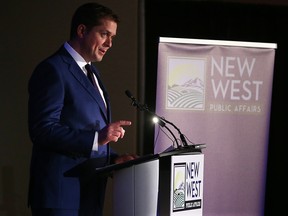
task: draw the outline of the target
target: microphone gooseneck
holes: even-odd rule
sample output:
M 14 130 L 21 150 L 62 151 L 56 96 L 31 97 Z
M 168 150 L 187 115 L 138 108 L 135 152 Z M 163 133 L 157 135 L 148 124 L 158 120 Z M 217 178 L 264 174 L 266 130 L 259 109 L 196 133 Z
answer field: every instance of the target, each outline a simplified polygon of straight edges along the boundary
M 166 125 L 166 124 L 170 124 L 172 126 L 178 131 L 180 138 L 183 147 L 188 147 L 188 145 L 185 136 L 183 135 L 178 127 L 176 127 L 176 125 L 162 117 L 160 117 L 155 113 L 151 112 L 148 108 L 147 105 L 143 105 L 138 102 L 129 90 L 126 90 L 125 93 L 132 101 L 132 105 L 137 107 L 140 111 L 145 111 L 154 116 L 158 118 L 159 122 L 158 123 L 161 127 L 165 127 L 170 133 L 173 137 L 176 143 L 178 149 L 180 146 L 178 142 L 178 140 L 172 131 Z

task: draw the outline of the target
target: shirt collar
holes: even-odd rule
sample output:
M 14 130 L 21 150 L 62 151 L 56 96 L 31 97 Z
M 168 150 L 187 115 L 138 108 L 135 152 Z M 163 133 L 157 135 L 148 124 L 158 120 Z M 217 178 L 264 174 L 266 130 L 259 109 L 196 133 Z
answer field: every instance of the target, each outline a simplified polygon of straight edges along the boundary
M 81 69 L 86 72 L 85 68 L 84 70 L 86 64 L 88 63 L 84 60 L 84 59 L 75 49 L 70 46 L 68 42 L 65 42 L 64 47 L 73 58 Z M 90 62 L 89 63 L 90 65 Z

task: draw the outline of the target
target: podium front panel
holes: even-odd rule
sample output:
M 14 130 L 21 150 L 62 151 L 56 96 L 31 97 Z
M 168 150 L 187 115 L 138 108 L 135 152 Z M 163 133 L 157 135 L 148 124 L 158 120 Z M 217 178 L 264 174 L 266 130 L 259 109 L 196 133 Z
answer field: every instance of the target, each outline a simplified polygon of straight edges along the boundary
M 113 216 L 134 216 L 135 208 L 134 202 L 135 198 L 134 189 L 134 167 L 129 167 L 116 172 L 113 175 Z
M 158 195 L 159 173 L 159 160 L 157 159 L 128 167 L 120 170 L 115 173 L 113 177 L 113 216 L 138 216 L 157 215 L 157 201 Z
M 204 155 L 198 152 L 177 154 L 175 153 L 162 155 L 158 158 L 140 163 L 115 171 L 113 179 L 113 216 L 188 216 L 202 216 L 203 212 L 203 194 L 204 160 Z
M 135 216 L 138 216 L 157 215 L 157 205 L 159 177 L 159 160 L 156 160 L 152 161 L 141 164 L 135 166 Z

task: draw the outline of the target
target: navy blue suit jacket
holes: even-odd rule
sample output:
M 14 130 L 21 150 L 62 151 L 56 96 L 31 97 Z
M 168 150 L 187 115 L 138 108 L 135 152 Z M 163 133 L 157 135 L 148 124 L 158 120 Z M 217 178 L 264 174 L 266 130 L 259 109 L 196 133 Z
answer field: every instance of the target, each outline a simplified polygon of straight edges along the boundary
M 89 178 L 83 181 L 76 177 L 67 177 L 63 174 L 70 169 L 90 158 L 95 132 L 106 126 L 110 121 L 110 110 L 109 99 L 104 86 L 102 86 L 106 100 L 107 105 L 107 109 L 98 101 L 102 100 L 100 95 L 71 56 L 62 45 L 57 52 L 39 64 L 35 69 L 29 81 L 28 92 L 29 90 L 29 102 L 28 109 L 29 131 L 33 146 L 30 172 L 29 197 L 29 204 L 35 208 L 56 208 L 75 209 L 80 208 L 84 199 L 87 205 L 98 205 L 92 202 L 102 202 L 104 198 L 106 180 L 103 181 Z M 92 155 L 100 159 L 97 166 L 101 167 L 107 164 L 107 145 L 99 146 L 99 152 Z M 89 188 L 89 181 L 93 186 Z

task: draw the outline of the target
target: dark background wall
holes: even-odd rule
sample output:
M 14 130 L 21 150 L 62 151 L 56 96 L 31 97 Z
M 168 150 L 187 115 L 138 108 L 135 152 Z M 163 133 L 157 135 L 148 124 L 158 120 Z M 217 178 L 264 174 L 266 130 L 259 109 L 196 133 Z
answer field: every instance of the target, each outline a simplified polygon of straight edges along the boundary
M 76 8 L 88 0 L 26 0 L 16 0 L 14 1 L 1 1 L 0 8 L 0 24 L 1 28 L 0 41 L 0 66 L 1 70 L 0 77 L 0 138 L 0 216 L 26 216 L 31 215 L 27 205 L 27 196 L 29 168 L 31 149 L 31 142 L 28 135 L 27 122 L 27 107 L 28 95 L 27 86 L 30 75 L 37 63 L 54 52 L 69 38 L 70 20 Z M 122 19 L 112 48 L 106 55 L 101 63 L 97 64 L 111 97 L 113 120 L 128 119 L 132 121 L 133 125 L 126 129 L 126 135 L 124 139 L 113 146 L 119 153 L 130 152 L 136 153 L 136 110 L 130 106 L 130 102 L 124 93 L 127 88 L 136 93 L 137 85 L 137 24 L 138 0 L 99 0 L 98 2 L 113 8 Z M 111 215 L 111 184 L 109 184 L 105 215 Z
M 284 102 L 287 97 L 285 93 L 284 84 L 288 81 L 287 69 L 288 63 L 287 59 L 288 49 L 288 33 L 286 29 L 288 18 L 288 7 L 281 5 L 271 5 L 260 3 L 261 2 L 251 4 L 235 2 L 202 1 L 156 0 L 148 0 L 146 3 L 146 65 L 146 79 L 150 81 L 146 86 L 146 96 L 145 100 L 151 107 L 155 107 L 156 79 L 156 75 L 150 71 L 157 71 L 157 52 L 159 37 L 170 37 L 225 40 L 276 43 L 278 47 L 276 52 L 274 78 L 273 82 L 271 116 L 268 162 L 267 184 L 265 212 L 266 215 L 279 215 L 276 213 L 287 213 L 287 209 L 285 205 L 285 201 L 280 199 L 283 190 L 287 188 L 284 177 L 286 165 L 285 156 L 286 127 L 279 126 L 287 121 L 287 104 Z M 153 144 L 151 135 L 154 128 L 145 127 L 146 140 L 152 140 L 145 142 Z M 147 146 L 147 152 L 153 147 Z

